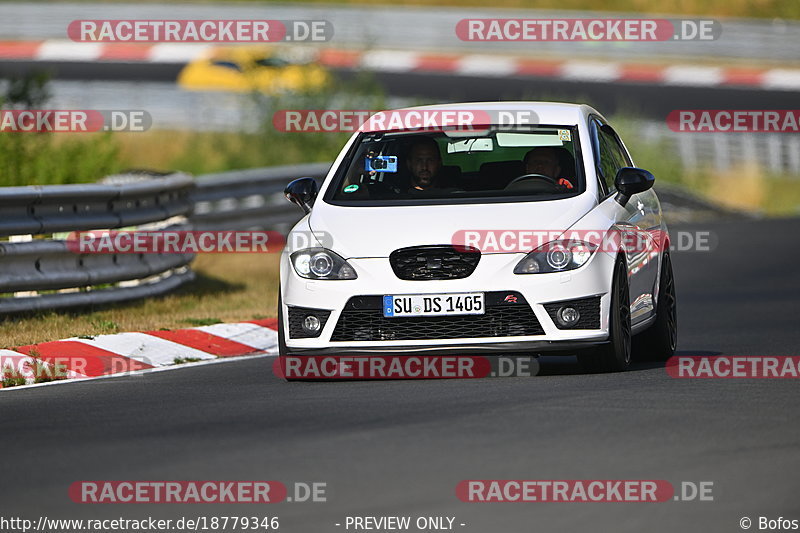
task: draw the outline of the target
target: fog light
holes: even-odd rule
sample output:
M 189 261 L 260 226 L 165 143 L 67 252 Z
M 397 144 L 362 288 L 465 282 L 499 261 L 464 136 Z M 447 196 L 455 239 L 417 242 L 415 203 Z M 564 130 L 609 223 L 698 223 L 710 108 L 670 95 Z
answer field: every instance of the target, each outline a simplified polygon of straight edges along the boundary
M 565 306 L 558 309 L 557 315 L 557 320 L 561 326 L 566 327 L 571 327 L 575 325 L 580 318 L 580 313 L 576 308 L 572 307 Z
M 307 315 L 303 321 L 302 326 L 303 330 L 307 333 L 312 334 L 316 334 L 320 329 L 321 322 L 316 316 L 312 315 Z

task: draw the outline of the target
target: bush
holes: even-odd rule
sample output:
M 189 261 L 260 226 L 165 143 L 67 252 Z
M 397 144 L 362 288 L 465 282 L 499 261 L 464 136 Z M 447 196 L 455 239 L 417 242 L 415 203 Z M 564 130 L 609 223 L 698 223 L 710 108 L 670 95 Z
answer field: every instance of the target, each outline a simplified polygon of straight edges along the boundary
M 110 134 L 15 132 L 0 132 L 0 186 L 58 184 L 93 181 L 119 169 L 118 154 L 120 149 Z M 49 97 L 46 75 L 34 74 L 25 77 L 13 79 L 8 82 L 4 94 L 0 96 L 0 109 L 43 109 Z

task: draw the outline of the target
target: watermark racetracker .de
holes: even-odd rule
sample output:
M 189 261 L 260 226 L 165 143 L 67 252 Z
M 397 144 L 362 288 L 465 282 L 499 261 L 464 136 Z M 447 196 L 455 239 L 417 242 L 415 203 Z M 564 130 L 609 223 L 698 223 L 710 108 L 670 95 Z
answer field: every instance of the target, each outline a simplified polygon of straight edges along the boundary
M 402 110 L 338 109 L 284 109 L 276 111 L 271 118 L 273 126 L 277 132 L 305 132 L 312 133 L 327 132 L 331 133 L 360 131 L 364 132 L 401 131 L 436 131 L 444 129 L 452 129 L 458 131 L 481 131 L 490 126 L 515 126 L 537 125 L 540 121 L 535 111 L 510 109 L 503 110 L 463 109 L 455 110 L 444 108 L 431 107 L 424 109 Z
M 531 18 L 470 18 L 460 20 L 455 27 L 456 36 L 463 41 L 497 42 L 502 41 L 525 42 L 560 41 L 566 42 L 601 41 L 651 42 L 656 41 L 710 41 L 720 38 L 722 31 L 721 23 L 712 19 L 676 19 L 560 18 L 535 19 Z
M 386 355 L 382 354 L 364 355 L 296 356 L 289 355 L 278 357 L 273 363 L 273 372 L 278 377 L 290 380 L 332 380 L 467 379 L 506 377 L 533 377 L 538 375 L 540 368 L 537 358 L 530 356 L 426 355 Z
M 157 42 L 260 43 L 283 42 L 327 42 L 333 38 L 333 23 L 325 20 L 270 20 L 266 19 L 240 20 L 140 20 L 136 19 L 120 20 L 102 20 L 86 19 L 72 21 L 67 28 L 67 34 L 71 40 L 78 42 Z
M 28 109 L 24 110 L 6 109 L 0 111 L 0 132 L 25 133 L 81 133 L 104 132 L 143 132 L 150 129 L 153 121 L 151 115 L 146 110 L 129 110 L 53 109 Z
M 666 122 L 668 127 L 675 132 L 691 132 L 710 133 L 714 132 L 733 133 L 749 132 L 754 133 L 800 133 L 800 109 L 682 109 L 672 111 L 667 115 Z

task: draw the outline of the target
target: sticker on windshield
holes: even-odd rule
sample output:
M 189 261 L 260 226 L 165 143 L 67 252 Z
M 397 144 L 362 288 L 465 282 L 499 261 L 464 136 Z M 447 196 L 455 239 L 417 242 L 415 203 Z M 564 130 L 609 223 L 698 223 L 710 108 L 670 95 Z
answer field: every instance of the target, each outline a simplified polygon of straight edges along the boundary
M 571 141 L 571 134 L 570 130 L 558 130 L 559 138 L 562 141 Z
M 360 186 L 356 184 L 352 184 L 347 186 L 343 189 L 343 192 L 348 193 L 354 192 L 358 190 Z

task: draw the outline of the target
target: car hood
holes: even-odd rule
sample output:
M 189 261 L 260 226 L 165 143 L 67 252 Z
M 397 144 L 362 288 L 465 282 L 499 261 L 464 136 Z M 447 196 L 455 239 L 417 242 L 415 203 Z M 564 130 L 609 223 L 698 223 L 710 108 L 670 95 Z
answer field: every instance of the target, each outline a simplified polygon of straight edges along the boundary
M 396 249 L 413 246 L 451 244 L 457 232 L 467 230 L 515 230 L 560 232 L 569 228 L 597 204 L 590 194 L 584 194 L 577 197 L 554 201 L 476 204 L 410 206 L 352 207 L 336 206 L 319 202 L 315 206 L 308 220 L 311 230 L 316 234 L 321 233 L 320 242 L 345 258 L 387 257 Z

